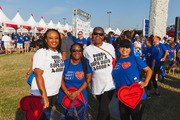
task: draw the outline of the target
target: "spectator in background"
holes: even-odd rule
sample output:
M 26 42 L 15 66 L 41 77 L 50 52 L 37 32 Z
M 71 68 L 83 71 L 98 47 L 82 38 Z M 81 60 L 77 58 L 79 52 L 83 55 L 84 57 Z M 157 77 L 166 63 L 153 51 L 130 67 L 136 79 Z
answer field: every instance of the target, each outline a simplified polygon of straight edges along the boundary
M 72 40 L 73 43 L 75 43 L 76 39 L 76 38 L 77 37 L 73 36 L 72 35 L 69 31 L 67 34 L 69 39 Z
M 87 45 L 87 40 L 83 37 L 83 33 L 84 32 L 80 31 L 78 33 L 78 38 L 76 39 L 76 43 L 79 43 L 83 45 L 83 50 Z
M 17 35 L 15 35 L 14 38 L 14 47 L 17 52 L 17 41 L 18 43 Z
M 71 46 L 73 43 L 73 41 L 69 39 L 67 33 L 65 33 L 64 36 L 61 34 L 63 37 L 62 38 L 62 42 L 61 49 L 62 59 L 65 60 L 69 58 L 70 58 L 70 50 Z
M 138 35 L 136 38 L 136 42 L 135 40 L 134 45 L 135 51 L 134 52 L 136 57 L 140 57 L 142 54 L 142 48 L 143 42 L 144 41 L 140 42 L 140 37 Z
M 17 45 L 18 50 L 18 54 L 22 53 L 21 52 L 21 50 L 23 54 L 24 53 L 23 46 L 24 40 L 22 35 L 21 34 L 20 32 L 17 37 L 18 40 Z
M 108 34 L 109 42 L 111 44 L 113 44 L 114 40 L 115 42 L 116 37 L 114 37 L 114 32 L 110 31 Z
M 131 36 L 131 32 L 128 30 L 123 32 L 125 33 L 122 35 L 124 35 L 124 39 L 126 39 L 130 41 L 131 43 L 131 50 L 130 55 L 133 56 L 134 56 L 134 47 L 133 43 L 131 39 L 132 39 Z
M 24 42 L 24 46 L 25 52 L 29 52 L 30 43 L 30 39 L 31 39 L 29 35 L 26 33 L 25 34 L 24 38 L 23 36 Z
M 90 31 L 89 36 L 87 39 L 87 46 L 93 43 L 92 38 L 92 31 L 91 33 Z
M 5 34 L 2 38 L 2 40 L 4 43 L 5 51 L 5 55 L 9 54 L 8 53 L 8 49 L 11 55 L 12 54 L 11 47 L 12 40 L 10 36 L 9 38 L 9 36 L 6 32 Z

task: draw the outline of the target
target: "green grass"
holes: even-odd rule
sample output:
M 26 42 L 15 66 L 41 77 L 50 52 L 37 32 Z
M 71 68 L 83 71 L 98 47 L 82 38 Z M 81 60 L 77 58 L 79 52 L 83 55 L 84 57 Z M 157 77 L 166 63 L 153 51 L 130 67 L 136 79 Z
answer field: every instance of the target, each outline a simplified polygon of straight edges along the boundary
M 2 55 L 0 57 L 0 120 L 24 120 L 24 114 L 20 111 L 19 106 L 19 102 L 21 98 L 27 95 L 29 95 L 30 88 L 28 84 L 27 85 L 25 76 L 32 63 L 31 62 L 31 57 L 33 56 L 34 52 L 30 52 L 30 53 L 21 54 L 17 54 L 7 55 L 6 56 Z M 161 97 L 154 96 L 153 95 L 151 99 L 147 101 L 144 112 L 143 116 L 143 120 L 179 120 L 180 118 L 180 74 L 175 74 L 177 75 L 167 75 L 165 79 L 166 79 L 166 83 L 162 83 L 158 82 L 159 88 L 161 93 Z M 97 101 L 90 92 L 88 92 L 89 100 L 89 108 L 90 118 L 93 120 L 96 118 L 98 106 L 98 102 Z M 57 103 L 56 108 L 58 105 Z

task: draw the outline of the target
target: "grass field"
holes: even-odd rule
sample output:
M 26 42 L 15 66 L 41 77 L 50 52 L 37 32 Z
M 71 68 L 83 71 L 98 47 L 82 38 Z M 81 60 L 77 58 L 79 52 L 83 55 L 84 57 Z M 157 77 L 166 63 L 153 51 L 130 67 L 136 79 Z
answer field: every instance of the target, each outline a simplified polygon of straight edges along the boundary
M 27 85 L 25 76 L 28 70 L 31 65 L 31 57 L 33 56 L 34 52 L 30 52 L 30 53 L 21 54 L 17 54 L 7 55 L 6 56 L 2 55 L 0 57 L 0 120 L 24 120 L 24 115 L 19 109 L 19 103 L 20 99 L 24 96 L 29 95 L 30 88 L 28 84 Z M 175 74 L 177 75 L 167 75 L 165 79 L 166 79 L 166 83 L 162 83 L 158 82 L 159 88 L 161 93 L 161 97 L 154 96 L 149 100 L 147 102 L 144 112 L 143 116 L 143 120 L 179 120 L 180 118 L 180 74 Z M 90 115 L 92 119 L 93 120 L 96 118 L 97 113 L 98 103 L 94 98 L 89 92 L 89 109 Z

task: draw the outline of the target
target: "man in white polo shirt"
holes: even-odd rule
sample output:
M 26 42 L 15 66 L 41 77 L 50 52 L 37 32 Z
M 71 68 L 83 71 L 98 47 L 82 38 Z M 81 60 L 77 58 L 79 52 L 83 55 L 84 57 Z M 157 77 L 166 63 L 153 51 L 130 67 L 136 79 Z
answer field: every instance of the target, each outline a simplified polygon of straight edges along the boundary
M 2 38 L 2 41 L 4 41 L 5 52 L 6 56 L 8 53 L 8 49 L 10 53 L 10 55 L 12 51 L 11 50 L 11 45 L 10 45 L 12 41 L 11 39 L 12 38 L 8 36 L 6 32 L 5 34 Z

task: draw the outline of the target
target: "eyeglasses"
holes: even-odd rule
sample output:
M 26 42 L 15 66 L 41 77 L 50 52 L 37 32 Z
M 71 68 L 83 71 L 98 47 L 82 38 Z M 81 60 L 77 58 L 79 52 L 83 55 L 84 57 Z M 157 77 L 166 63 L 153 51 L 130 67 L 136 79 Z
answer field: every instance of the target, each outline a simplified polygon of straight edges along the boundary
M 104 33 L 100 33 L 94 32 L 93 35 L 105 36 L 104 35 Z
M 72 49 L 71 52 L 82 52 L 82 49 Z
M 79 34 L 77 35 L 81 35 L 83 34 Z

